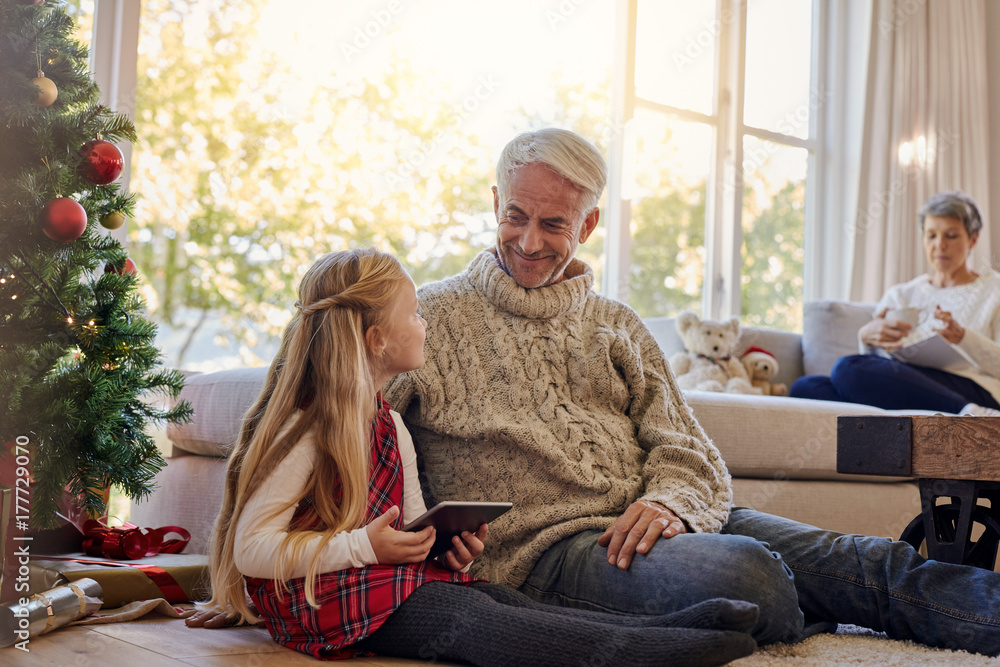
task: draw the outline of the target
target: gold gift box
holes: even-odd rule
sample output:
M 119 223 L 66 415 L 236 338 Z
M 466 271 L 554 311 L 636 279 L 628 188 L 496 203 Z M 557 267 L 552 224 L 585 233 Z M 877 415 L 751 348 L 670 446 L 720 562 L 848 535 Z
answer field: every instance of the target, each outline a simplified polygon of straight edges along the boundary
M 133 565 L 151 565 L 166 571 L 182 589 L 185 600 L 170 599 L 170 603 L 207 600 L 211 594 L 207 555 L 191 554 L 160 554 L 149 558 L 116 561 L 95 557 L 82 553 L 71 553 L 54 556 L 42 555 L 32 558 L 30 570 L 30 588 L 32 592 L 40 592 L 58 585 L 84 578 L 94 579 L 100 584 L 104 595 L 103 608 L 116 608 L 134 601 L 168 597 L 145 572 Z

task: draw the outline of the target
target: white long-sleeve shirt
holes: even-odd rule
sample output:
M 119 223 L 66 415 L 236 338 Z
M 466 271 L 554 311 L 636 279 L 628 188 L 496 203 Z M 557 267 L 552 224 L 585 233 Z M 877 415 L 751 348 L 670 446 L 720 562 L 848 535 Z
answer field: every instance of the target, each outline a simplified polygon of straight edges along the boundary
M 286 505 L 300 493 L 315 465 L 317 453 L 312 432 L 307 432 L 275 469 L 268 476 L 246 505 L 237 525 L 235 544 L 236 567 L 245 577 L 276 578 L 274 564 L 296 509 L 295 505 L 268 519 L 280 507 Z M 320 534 L 308 542 L 302 557 L 288 574 L 289 578 L 303 577 L 317 549 L 322 549 L 318 572 L 329 572 L 378 564 L 365 527 L 336 534 L 328 543 L 322 546 Z M 418 477 L 416 455 L 411 437 L 398 413 L 391 411 L 396 430 L 403 475 L 403 522 L 409 522 L 426 512 Z M 284 428 L 283 433 L 292 427 L 296 415 Z

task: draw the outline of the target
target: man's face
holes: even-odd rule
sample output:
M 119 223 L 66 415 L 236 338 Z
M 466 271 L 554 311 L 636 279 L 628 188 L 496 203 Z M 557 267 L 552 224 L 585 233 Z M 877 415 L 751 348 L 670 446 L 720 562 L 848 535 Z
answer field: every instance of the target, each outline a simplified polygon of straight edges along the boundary
M 507 192 L 499 193 L 497 187 L 493 187 L 495 212 L 498 224 L 497 249 L 502 269 L 524 288 L 533 288 L 556 284 L 564 279 L 564 271 L 573 258 L 577 245 L 585 241 L 597 226 L 599 210 L 582 211 L 584 194 L 569 181 L 541 163 L 532 163 L 517 168 L 507 181 Z

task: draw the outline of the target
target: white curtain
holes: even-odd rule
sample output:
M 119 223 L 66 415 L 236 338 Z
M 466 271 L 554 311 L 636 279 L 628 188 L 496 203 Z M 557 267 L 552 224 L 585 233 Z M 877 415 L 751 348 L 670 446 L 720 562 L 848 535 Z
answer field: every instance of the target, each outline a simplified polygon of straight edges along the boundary
M 927 270 L 916 214 L 929 196 L 941 191 L 959 189 L 971 195 L 979 205 L 985 223 L 972 258 L 973 271 L 989 267 L 989 137 L 985 0 L 874 0 L 857 217 L 853 229 L 853 265 L 850 295 L 852 300 L 877 301 L 888 287 L 911 279 Z

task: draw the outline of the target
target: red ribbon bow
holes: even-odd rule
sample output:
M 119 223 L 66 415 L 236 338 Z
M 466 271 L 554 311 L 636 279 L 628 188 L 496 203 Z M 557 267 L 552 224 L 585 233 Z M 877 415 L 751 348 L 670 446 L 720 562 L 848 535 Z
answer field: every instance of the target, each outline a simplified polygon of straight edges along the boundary
M 119 527 L 109 527 L 94 519 L 88 519 L 83 526 L 84 538 L 82 544 L 83 551 L 89 555 L 115 559 L 128 559 L 132 560 L 154 556 L 160 553 L 180 553 L 191 539 L 190 533 L 186 529 L 176 526 L 169 526 L 156 529 L 141 529 L 131 523 L 126 523 Z M 179 535 L 181 539 L 164 540 L 164 536 L 171 533 Z

